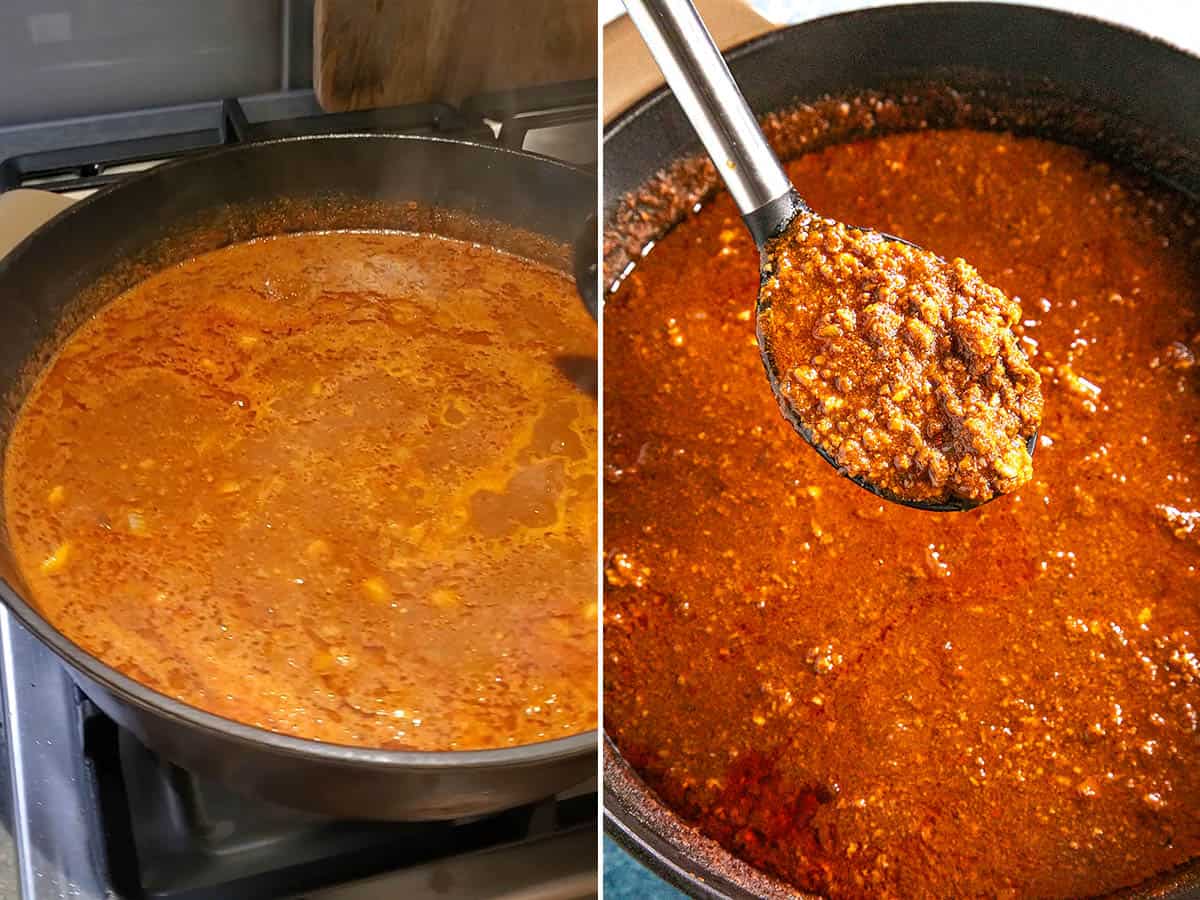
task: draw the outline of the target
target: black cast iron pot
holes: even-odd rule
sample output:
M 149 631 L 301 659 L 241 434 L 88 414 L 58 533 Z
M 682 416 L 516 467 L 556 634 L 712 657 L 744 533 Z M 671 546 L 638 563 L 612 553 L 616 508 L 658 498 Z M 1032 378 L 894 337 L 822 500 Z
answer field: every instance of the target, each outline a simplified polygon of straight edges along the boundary
M 74 327 L 96 308 L 147 275 L 198 253 L 260 235 L 343 228 L 394 228 L 441 233 L 519 252 L 570 270 L 570 248 L 595 206 L 595 178 L 583 171 L 528 154 L 462 142 L 408 136 L 342 135 L 249 144 L 159 167 L 72 206 L 39 229 L 0 262 L 0 390 L 7 394 L 0 412 L 0 447 L 33 375 Z M 0 540 L 0 596 L 26 627 L 65 661 L 84 692 L 107 714 L 160 754 L 188 769 L 274 801 L 339 817 L 427 820 L 473 816 L 544 798 L 595 775 L 596 732 L 506 749 L 454 752 L 403 752 L 332 745 L 279 734 L 227 720 L 159 694 L 99 661 L 68 640 L 28 603 L 6 540 Z
M 832 128 L 826 136 L 806 136 L 803 146 L 778 133 L 777 147 L 785 156 L 829 142 L 925 125 L 1015 131 L 1082 146 L 1101 156 L 1146 171 L 1194 196 L 1200 196 L 1200 59 L 1143 35 L 1083 17 L 1030 7 L 984 3 L 935 3 L 881 8 L 826 17 L 772 33 L 731 50 L 725 57 L 750 106 L 760 115 L 823 99 L 877 91 L 911 113 L 873 124 L 870 131 Z M 673 96 L 665 88 L 641 100 L 609 125 L 604 137 L 604 283 L 613 284 L 646 244 L 664 233 L 718 185 L 712 167 L 680 162 L 701 156 L 701 147 Z M 681 821 L 641 780 L 610 740 L 604 746 L 605 831 L 661 876 L 697 898 L 798 897 L 797 890 L 747 865 Z M 1200 865 L 1192 864 L 1121 895 L 1133 897 L 1178 898 L 1200 896 Z

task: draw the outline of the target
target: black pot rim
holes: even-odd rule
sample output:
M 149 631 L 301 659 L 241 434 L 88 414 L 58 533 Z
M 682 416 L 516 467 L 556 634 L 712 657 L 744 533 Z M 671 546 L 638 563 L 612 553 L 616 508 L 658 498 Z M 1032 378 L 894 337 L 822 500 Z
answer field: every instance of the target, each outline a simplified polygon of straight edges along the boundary
M 1121 33 L 1148 43 L 1157 45 L 1194 60 L 1200 60 L 1198 56 L 1159 36 L 1149 34 L 1136 28 L 1083 13 L 1021 3 L 996 2 L 992 0 L 953 0 L 949 2 L 930 2 L 896 3 L 858 9 L 811 18 L 798 23 L 778 27 L 771 31 L 727 48 L 722 54 L 728 61 L 736 60 L 786 38 L 790 32 L 812 26 L 818 23 L 845 22 L 876 17 L 881 13 L 901 7 L 918 14 L 935 12 L 945 14 L 985 9 L 1010 11 L 1013 15 L 1036 14 L 1063 21 L 1083 23 Z M 634 102 L 605 125 L 603 133 L 604 146 L 624 128 L 644 114 L 645 110 L 671 95 L 670 87 L 663 84 Z

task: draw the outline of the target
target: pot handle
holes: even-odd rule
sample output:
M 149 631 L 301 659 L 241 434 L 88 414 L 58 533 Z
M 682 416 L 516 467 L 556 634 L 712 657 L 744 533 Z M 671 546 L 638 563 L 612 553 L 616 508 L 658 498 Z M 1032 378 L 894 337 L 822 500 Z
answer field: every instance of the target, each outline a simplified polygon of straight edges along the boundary
M 598 221 L 595 213 L 591 213 L 585 222 L 581 233 L 574 243 L 572 263 L 577 290 L 592 318 L 598 321 L 599 295 Z

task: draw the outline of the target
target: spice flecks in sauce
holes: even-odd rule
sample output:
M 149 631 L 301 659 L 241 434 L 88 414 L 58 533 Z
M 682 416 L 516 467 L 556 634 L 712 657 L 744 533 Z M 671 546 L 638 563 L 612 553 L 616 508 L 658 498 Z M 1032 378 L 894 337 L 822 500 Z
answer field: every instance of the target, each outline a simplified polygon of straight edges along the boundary
M 767 276 L 760 290 L 758 334 L 775 372 L 785 412 L 801 421 L 816 443 L 832 454 L 841 470 L 903 499 L 936 502 L 959 498 L 978 503 L 1014 490 L 1033 476 L 1027 442 L 1036 432 L 1042 414 L 1041 382 L 1012 330 L 1021 320 L 1020 305 L 986 282 L 962 259 L 945 262 L 931 253 L 886 237 L 803 213 L 766 248 Z
M 555 738 L 596 727 L 595 612 L 596 471 L 595 332 L 566 275 L 490 248 L 412 234 L 338 233 L 287 236 L 229 247 L 161 272 L 118 298 L 74 334 L 35 386 L 19 417 L 5 460 L 6 516 L 22 570 L 38 608 L 80 646 L 153 688 L 215 713 L 289 734 L 348 744 L 424 750 L 496 747 Z
M 1135 883 L 1200 854 L 1200 548 L 1181 513 L 1200 508 L 1200 392 L 1195 369 L 1163 364 L 1200 348 L 1200 234 L 1194 205 L 1137 183 L 1075 149 L 1031 139 L 972 132 L 932 132 L 890 137 L 830 148 L 788 164 L 812 205 L 841 221 L 867 222 L 950 258 L 969 258 L 988 282 L 1023 301 L 1025 343 L 1036 341 L 1046 403 L 1034 477 L 1006 500 L 957 517 L 919 513 L 870 497 L 811 453 L 795 453 L 796 437 L 767 392 L 745 305 L 758 287 L 758 255 L 724 194 L 662 238 L 606 305 L 605 725 L 621 750 L 669 805 L 747 860 L 802 887 L 834 896 L 1087 896 Z M 669 344 L 668 320 L 680 322 L 685 344 Z

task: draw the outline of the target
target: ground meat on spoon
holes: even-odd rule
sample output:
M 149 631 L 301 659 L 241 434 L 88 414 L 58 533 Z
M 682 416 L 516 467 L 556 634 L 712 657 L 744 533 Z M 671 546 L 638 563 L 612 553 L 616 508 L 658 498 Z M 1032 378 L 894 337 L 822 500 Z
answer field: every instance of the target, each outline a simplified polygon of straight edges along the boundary
M 860 477 L 900 498 L 925 501 L 959 498 L 980 503 L 1017 488 L 1033 476 L 1027 441 L 1038 429 L 1042 412 L 1040 381 L 1012 329 L 1022 318 L 1019 304 L 988 283 L 962 258 L 948 262 L 931 253 L 882 235 L 813 216 L 804 216 L 767 247 L 768 275 L 761 288 L 758 322 L 760 343 L 772 359 L 783 399 L 821 447 L 852 477 Z

